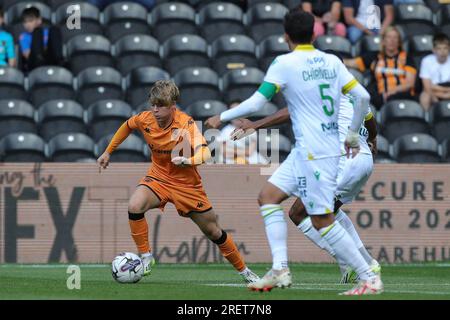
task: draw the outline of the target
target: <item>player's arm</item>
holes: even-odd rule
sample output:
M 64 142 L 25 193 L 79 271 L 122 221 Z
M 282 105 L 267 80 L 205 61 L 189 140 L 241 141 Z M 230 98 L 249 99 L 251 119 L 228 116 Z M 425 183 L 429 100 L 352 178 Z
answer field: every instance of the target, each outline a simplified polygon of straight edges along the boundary
M 112 138 L 109 144 L 104 152 L 97 160 L 98 166 L 99 164 L 99 169 L 101 168 L 105 169 L 109 166 L 110 156 L 117 148 L 131 133 L 133 129 L 129 127 L 128 120 L 121 125 L 121 126 L 116 132 Z
M 368 130 L 368 137 L 367 141 L 371 151 L 374 157 L 376 156 L 377 152 L 377 139 L 376 141 L 377 133 L 377 124 L 375 118 L 372 113 L 373 112 L 369 112 L 366 116 L 365 119 L 364 124 L 365 128 Z
M 345 94 L 350 93 L 354 98 L 354 112 L 352 121 L 345 140 L 345 148 L 347 152 L 348 157 L 351 151 L 353 158 L 359 151 L 359 131 L 360 127 L 364 120 L 368 110 L 370 100 L 370 96 L 366 89 L 354 79 L 345 85 L 342 89 L 342 93 Z
M 232 140 L 237 140 L 242 138 L 247 135 L 252 133 L 256 130 L 263 128 L 266 128 L 282 124 L 289 121 L 290 119 L 289 113 L 287 107 L 286 107 L 273 114 L 264 118 L 253 122 L 249 120 L 245 119 L 238 119 L 241 120 L 234 124 L 236 128 L 230 136 Z
M 172 159 L 172 161 L 175 165 L 186 166 L 193 166 L 200 165 L 204 163 L 211 158 L 211 154 L 210 150 L 207 145 L 202 145 L 198 147 L 197 147 L 195 152 L 193 156 L 189 158 L 181 157 L 176 157 Z

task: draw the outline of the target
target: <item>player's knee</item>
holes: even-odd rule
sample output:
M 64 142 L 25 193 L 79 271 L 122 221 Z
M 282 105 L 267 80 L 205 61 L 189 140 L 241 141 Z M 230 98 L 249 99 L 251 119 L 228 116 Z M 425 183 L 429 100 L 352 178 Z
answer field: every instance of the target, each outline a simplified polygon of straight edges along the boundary
M 145 210 L 145 205 L 144 203 L 134 202 L 130 202 L 128 206 L 128 212 L 133 213 L 139 214 L 144 212 Z
M 215 226 L 211 226 L 207 228 L 204 231 L 204 233 L 207 238 L 213 241 L 217 240 L 217 239 L 221 238 L 222 234 L 223 233 L 221 229 Z
M 273 201 L 275 201 L 271 195 L 267 190 L 263 189 L 264 190 L 261 190 L 258 196 L 258 202 L 260 206 L 268 204 L 276 203 Z

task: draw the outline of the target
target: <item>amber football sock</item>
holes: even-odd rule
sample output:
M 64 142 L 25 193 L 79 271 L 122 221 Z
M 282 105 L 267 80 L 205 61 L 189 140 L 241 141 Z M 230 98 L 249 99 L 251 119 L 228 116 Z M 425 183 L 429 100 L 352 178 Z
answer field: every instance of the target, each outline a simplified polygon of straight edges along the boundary
M 129 223 L 131 231 L 131 234 L 137 247 L 139 253 L 142 254 L 149 253 L 151 250 L 148 239 L 148 225 L 144 215 L 144 213 L 140 214 L 129 213 Z
M 231 235 L 222 230 L 222 235 L 219 239 L 212 241 L 217 244 L 222 254 L 233 266 L 236 270 L 240 272 L 245 270 L 246 266 L 244 261 L 238 249 L 233 240 Z

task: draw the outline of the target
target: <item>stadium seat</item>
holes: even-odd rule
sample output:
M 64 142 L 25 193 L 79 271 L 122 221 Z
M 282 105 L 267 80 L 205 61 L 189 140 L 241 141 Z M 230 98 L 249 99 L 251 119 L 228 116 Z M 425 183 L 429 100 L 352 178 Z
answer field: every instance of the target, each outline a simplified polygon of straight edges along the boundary
M 95 159 L 95 145 L 90 137 L 82 133 L 62 133 L 50 139 L 48 143 L 48 158 L 55 162 L 72 162 L 87 159 Z
M 250 7 L 247 12 L 247 27 L 248 33 L 257 43 L 271 35 L 278 35 L 280 36 L 284 34 L 283 20 L 285 15 L 288 10 L 283 4 L 266 2 L 264 3 L 256 4 Z
M 349 72 L 353 75 L 358 82 L 364 86 L 367 87 L 369 84 L 368 78 L 364 77 L 364 74 L 359 71 L 356 69 L 352 68 L 348 68 Z
M 391 144 L 396 138 L 397 138 L 403 135 L 413 133 L 429 133 L 429 125 L 426 118 L 426 114 L 422 107 L 417 102 L 409 100 L 394 100 L 385 104 L 380 111 L 379 122 L 382 128 L 382 133 Z
M 83 2 L 75 0 L 46 0 L 46 1 L 53 11 L 57 10 L 60 6 L 70 3 L 77 3 L 82 4 L 87 2 Z
M 28 76 L 29 96 L 31 101 L 34 105 L 38 106 L 49 100 L 58 99 L 74 99 L 73 78 L 71 72 L 64 68 L 55 66 L 45 66 L 34 69 Z
M 165 71 L 161 69 L 154 67 L 141 67 L 136 69 L 132 70 L 126 79 L 127 95 L 127 100 L 132 107 L 136 109 L 140 105 L 144 103 L 148 106 L 149 90 L 154 83 L 158 80 L 166 80 L 170 79 L 169 74 Z
M 377 155 L 375 159 L 376 164 L 377 163 L 391 163 L 394 161 L 391 157 L 390 150 L 390 146 L 389 142 L 386 138 L 379 134 L 377 136 Z
M 111 156 L 111 162 L 144 162 L 149 160 L 149 153 L 147 145 L 136 135 L 129 135 L 120 145 L 114 152 Z M 113 134 L 111 134 L 101 138 L 98 142 L 96 146 L 96 154 L 98 158 L 106 149 L 108 145 L 112 138 Z
M 302 1 L 300 0 L 283 0 L 283 4 L 288 8 L 291 9 L 296 8 L 300 6 Z
M 211 51 L 212 49 L 212 61 L 213 69 L 221 76 L 229 70 L 240 68 L 257 67 L 258 64 L 255 53 L 256 46 L 254 41 L 249 37 L 242 35 L 224 35 L 215 40 L 212 44 Z
M 446 101 L 441 101 L 433 106 L 430 111 L 430 115 L 432 126 L 432 131 L 433 135 L 439 143 L 446 139 L 450 137 L 450 100 Z
M 447 162 L 450 163 L 450 138 L 449 138 L 445 140 L 444 140 L 441 145 L 442 147 L 442 158 L 443 162 Z
M 42 162 L 46 160 L 45 149 L 45 144 L 42 138 L 32 133 L 11 133 L 4 137 L 0 141 L 0 157 L 2 160 L 2 162 Z
M 361 54 L 370 53 L 368 52 L 374 53 L 378 53 L 381 49 L 381 37 L 378 35 L 365 35 L 355 44 L 354 48 L 354 56 L 360 56 Z
M 100 12 L 98 8 L 91 4 L 86 2 L 81 2 L 72 0 L 62 4 L 57 8 L 54 14 L 55 20 L 55 24 L 59 26 L 62 34 L 63 42 L 66 43 L 72 38 L 78 35 L 89 34 L 97 34 L 102 35 L 103 31 L 100 22 Z M 68 17 L 74 12 L 68 13 L 69 6 L 74 6 L 73 8 L 79 12 L 80 16 L 80 28 L 74 28 L 70 29 L 67 27 Z
M 427 134 L 417 133 L 409 134 L 401 136 L 394 141 L 392 150 L 393 156 L 399 163 L 440 163 L 441 157 L 439 153 L 438 144 L 435 138 Z
M 180 34 L 173 36 L 163 43 L 163 49 L 164 69 L 172 75 L 187 67 L 209 67 L 210 65 L 208 54 L 208 46 L 205 40 L 199 36 L 190 34 Z
M 223 85 L 224 99 L 225 103 L 229 104 L 236 101 L 243 101 L 250 97 L 258 88 L 262 82 L 264 77 L 264 73 L 260 70 L 255 68 L 246 68 L 242 69 L 232 70 L 225 74 L 223 78 Z
M 412 52 L 413 57 L 416 68 L 418 69 L 420 68 L 421 60 L 427 55 L 431 53 L 432 53 L 433 47 L 433 35 L 416 35 L 418 36 L 413 36 L 410 41 L 410 52 Z
M 272 35 L 265 39 L 260 43 L 258 47 L 259 65 L 261 70 L 267 71 L 270 65 L 277 56 L 289 52 L 289 48 L 283 36 Z
M 49 24 L 51 21 L 51 9 L 44 3 L 40 1 L 16 1 L 16 3 L 10 6 L 6 9 L 5 16 L 5 23 L 9 25 L 18 24 L 22 24 L 22 13 L 24 9 L 28 8 L 33 7 L 37 8 L 40 12 L 42 19 L 45 24 Z
M 37 133 L 36 127 L 34 115 L 34 108 L 27 102 L 23 100 L 0 100 L 0 137 L 3 137 L 10 133 L 21 132 Z
M 435 27 L 433 21 L 433 13 L 429 8 L 422 4 L 401 4 L 396 6 L 396 21 L 402 26 L 405 33 L 407 37 L 411 37 L 415 35 L 434 34 L 435 32 Z
M 103 100 L 95 103 L 90 106 L 87 111 L 87 122 L 89 126 L 89 134 L 95 142 L 96 141 L 105 136 L 116 132 L 122 124 L 130 118 L 132 114 L 132 109 L 126 102 L 119 100 Z
M 243 22 L 243 14 L 242 9 L 232 3 L 222 2 L 215 2 L 205 6 L 200 10 L 199 15 L 200 32 L 207 42 L 210 43 L 222 35 L 231 34 L 245 34 L 245 28 Z
M 86 128 L 84 120 L 84 111 L 83 107 L 73 100 L 51 100 L 40 106 L 37 112 L 37 119 L 39 127 L 39 134 L 45 141 L 49 141 L 53 137 L 61 133 L 69 133 L 71 132 L 86 133 Z
M 134 3 L 129 1 L 127 2 L 123 2 L 113 3 L 107 6 L 103 11 L 104 23 L 106 26 L 105 34 L 112 43 L 124 36 L 137 33 L 142 34 L 150 34 L 150 28 L 147 19 L 147 9 L 139 3 Z
M 77 95 L 78 101 L 82 104 L 84 108 L 97 101 L 107 99 L 122 99 L 122 77 L 118 71 L 109 67 L 91 67 L 86 69 L 79 74 L 77 78 Z
M 144 34 L 133 34 L 131 35 L 125 36 L 118 40 L 114 45 L 114 49 L 117 69 L 125 76 L 131 71 L 136 68 L 144 66 L 154 66 L 160 68 L 162 65 L 159 53 L 159 44 L 156 39 Z
M 195 17 L 196 14 L 193 8 L 186 4 L 178 2 L 171 2 L 169 3 L 164 3 L 156 6 L 151 13 L 152 30 L 154 35 L 160 42 L 164 42 L 170 37 L 176 34 L 196 34 L 197 32 Z
M 332 50 L 340 54 L 344 58 L 352 58 L 352 46 L 350 41 L 346 38 L 338 36 L 331 36 L 325 35 L 327 36 L 320 36 L 315 39 L 314 44 L 317 48 L 323 51 L 328 50 Z
M 87 68 L 95 66 L 114 66 L 113 59 L 110 52 L 111 50 L 111 46 L 109 40 L 100 35 L 92 34 L 88 34 L 84 35 L 78 35 L 69 40 L 67 44 L 67 52 L 70 69 L 76 75 L 81 71 Z
M 25 80 L 24 76 L 21 71 L 15 68 L 6 67 L 2 67 L 0 70 L 0 99 L 19 99 L 26 100 L 26 94 L 24 86 Z
M 213 70 L 203 67 L 189 67 L 191 68 L 186 68 L 180 71 L 174 76 L 174 80 L 180 91 L 180 99 L 179 103 L 182 108 L 185 108 L 195 102 L 201 100 L 221 100 L 221 95 L 219 85 L 219 77 Z
M 257 5 L 264 3 L 282 3 L 282 1 L 280 0 L 246 0 L 247 4 L 247 5 L 249 9 L 254 6 Z
M 278 111 L 278 107 L 272 103 L 268 102 L 270 103 L 266 103 L 262 109 L 254 113 L 250 114 L 247 118 L 253 121 L 255 121 L 263 118 L 273 114 L 277 112 Z
M 227 106 L 223 102 L 215 100 L 204 100 L 202 101 L 198 101 L 188 106 L 185 111 L 188 114 L 196 121 L 203 121 L 212 116 L 217 115 L 227 110 Z
M 278 132 L 277 139 L 275 133 L 268 129 L 267 134 L 258 134 L 258 152 L 262 155 L 269 159 L 271 163 L 282 163 L 286 159 L 290 152 L 292 147 L 290 140 Z M 274 147 L 273 148 L 272 143 L 274 143 Z M 277 140 L 278 137 L 278 142 L 276 142 Z M 274 138 L 274 142 L 272 142 Z

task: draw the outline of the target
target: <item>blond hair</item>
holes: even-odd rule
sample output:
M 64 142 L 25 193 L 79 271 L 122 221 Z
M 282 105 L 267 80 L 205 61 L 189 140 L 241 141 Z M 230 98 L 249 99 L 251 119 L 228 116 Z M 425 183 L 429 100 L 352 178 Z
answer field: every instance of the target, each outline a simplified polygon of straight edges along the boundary
M 389 32 L 393 31 L 397 33 L 398 38 L 399 42 L 399 46 L 398 48 L 399 52 L 403 51 L 403 42 L 402 35 L 399 29 L 395 26 L 388 26 L 386 28 L 381 36 L 381 51 L 384 55 L 385 51 L 385 49 L 383 44 L 383 40 L 384 40 L 388 32 Z
M 170 80 L 159 80 L 151 87 L 149 96 L 151 105 L 162 106 L 171 106 L 175 104 L 178 100 L 180 96 L 180 93 L 178 88 L 174 82 Z

